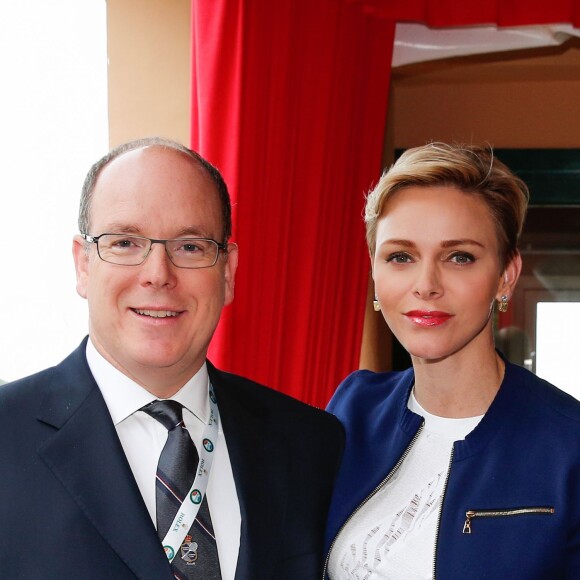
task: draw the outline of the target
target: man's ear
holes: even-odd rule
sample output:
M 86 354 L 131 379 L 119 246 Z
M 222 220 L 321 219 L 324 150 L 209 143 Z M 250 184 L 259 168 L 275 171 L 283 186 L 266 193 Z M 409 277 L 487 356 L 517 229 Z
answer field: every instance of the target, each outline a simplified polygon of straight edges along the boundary
M 238 264 L 238 246 L 234 243 L 228 243 L 227 260 L 225 266 L 225 296 L 224 305 L 230 304 L 234 298 L 235 276 Z
M 507 296 L 508 300 L 512 297 L 515 287 L 521 273 L 522 265 L 521 255 L 517 252 L 506 266 L 500 278 L 496 299 L 501 302 L 502 296 Z
M 73 237 L 73 245 L 72 249 L 75 266 L 76 276 L 76 289 L 78 294 L 86 300 L 87 296 L 89 261 L 89 255 L 87 251 L 85 240 L 79 235 Z

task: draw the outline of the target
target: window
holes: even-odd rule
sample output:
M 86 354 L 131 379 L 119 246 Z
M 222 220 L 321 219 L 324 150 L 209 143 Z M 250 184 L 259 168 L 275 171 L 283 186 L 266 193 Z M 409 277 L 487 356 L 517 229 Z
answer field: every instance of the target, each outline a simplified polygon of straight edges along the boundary
M 29 0 L 3 4 L 0 28 L 0 48 L 2 56 L 2 91 L 0 95 L 0 125 L 2 129 L 2 168 L 0 182 L 0 379 L 11 380 L 56 363 L 70 351 L 87 331 L 86 302 L 76 295 L 74 269 L 71 252 L 71 238 L 77 231 L 76 218 L 82 181 L 90 165 L 108 150 L 107 90 L 106 0 L 55 0 Z M 23 233 L 39 235 L 32 253 L 24 252 L 19 240 Z
M 575 302 L 554 302 L 538 303 L 537 308 L 536 372 L 540 376 L 551 382 L 580 400 L 580 384 L 577 371 L 577 362 L 580 327 L 580 300 Z

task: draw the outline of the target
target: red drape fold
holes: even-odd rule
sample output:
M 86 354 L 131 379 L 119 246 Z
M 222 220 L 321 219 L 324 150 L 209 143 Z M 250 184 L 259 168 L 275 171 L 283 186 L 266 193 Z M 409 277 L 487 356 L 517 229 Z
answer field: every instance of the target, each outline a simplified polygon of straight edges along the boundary
M 433 27 L 445 27 L 495 24 L 499 26 L 518 26 L 568 23 L 580 27 L 580 0 L 522 0 L 476 0 L 469 2 L 462 0 L 338 0 L 358 5 L 367 12 L 398 22 L 418 22 Z
M 368 270 L 361 214 L 365 193 L 380 171 L 394 27 L 353 6 L 330 0 L 253 0 L 193 0 L 192 146 L 221 169 L 230 187 L 235 206 L 235 238 L 241 250 L 234 304 L 227 308 L 209 355 L 219 366 L 258 380 L 317 405 L 324 405 L 338 382 L 358 365 Z
M 316 405 L 323 406 L 340 380 L 358 366 L 368 268 L 361 215 L 366 191 L 379 176 L 386 112 L 395 21 L 417 21 L 433 26 L 456 26 L 494 23 L 501 26 L 556 23 L 580 24 L 580 0 L 492 0 L 469 2 L 457 0 L 192 0 L 192 112 L 191 145 L 223 171 L 234 200 L 234 234 L 241 251 L 234 304 L 226 309 L 209 355 L 219 367 L 253 378 Z

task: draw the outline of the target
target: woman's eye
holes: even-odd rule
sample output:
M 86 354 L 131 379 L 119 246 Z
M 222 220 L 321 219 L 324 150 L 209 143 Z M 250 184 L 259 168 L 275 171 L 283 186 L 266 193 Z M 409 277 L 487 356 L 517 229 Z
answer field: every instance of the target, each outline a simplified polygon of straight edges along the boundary
M 389 255 L 386 260 L 388 262 L 398 264 L 404 264 L 408 263 L 412 261 L 410 256 L 408 254 L 404 253 L 395 253 L 390 255 Z
M 467 264 L 471 263 L 475 261 L 475 257 L 471 254 L 464 252 L 459 252 L 452 254 L 449 258 L 450 261 L 457 264 Z

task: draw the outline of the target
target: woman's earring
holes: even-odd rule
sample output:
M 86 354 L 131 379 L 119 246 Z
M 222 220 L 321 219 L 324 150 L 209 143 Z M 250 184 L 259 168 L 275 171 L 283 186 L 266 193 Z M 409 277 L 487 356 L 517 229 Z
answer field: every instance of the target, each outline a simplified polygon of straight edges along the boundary
M 378 301 L 377 297 L 375 297 L 375 299 L 373 301 L 373 305 L 374 311 L 378 312 L 379 311 L 381 310 L 381 307 Z
M 498 307 L 499 311 L 503 313 L 507 312 L 508 308 L 508 300 L 509 300 L 507 295 L 503 295 L 500 301 L 498 301 Z

